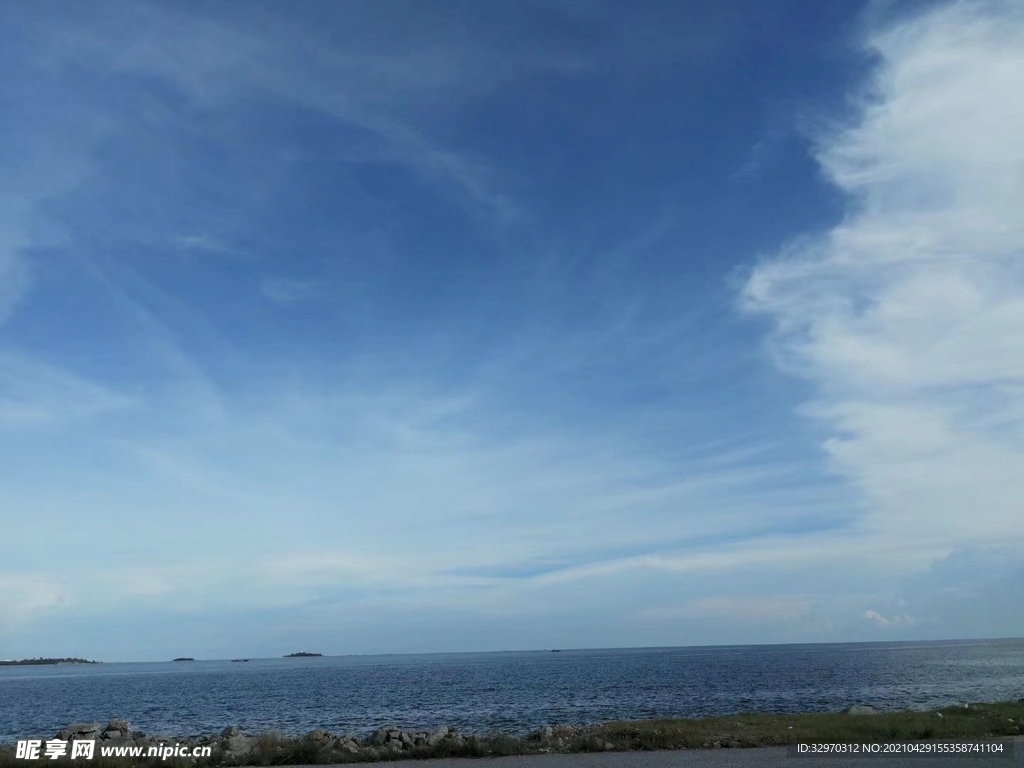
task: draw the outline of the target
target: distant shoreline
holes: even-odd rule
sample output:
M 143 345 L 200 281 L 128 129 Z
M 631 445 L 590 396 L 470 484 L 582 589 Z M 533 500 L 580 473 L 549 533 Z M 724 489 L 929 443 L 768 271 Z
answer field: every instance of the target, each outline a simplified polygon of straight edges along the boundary
M 39 658 L 15 660 L 0 660 L 0 666 L 36 666 L 66 664 L 98 664 L 99 662 L 75 657 L 68 657 L 64 658 Z

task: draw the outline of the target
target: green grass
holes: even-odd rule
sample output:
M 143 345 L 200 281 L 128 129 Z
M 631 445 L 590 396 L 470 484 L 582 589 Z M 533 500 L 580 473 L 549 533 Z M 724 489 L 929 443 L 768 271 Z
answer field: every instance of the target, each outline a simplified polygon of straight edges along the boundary
M 925 712 L 901 712 L 872 715 L 824 714 L 791 715 L 754 713 L 704 719 L 673 719 L 613 722 L 587 727 L 559 725 L 548 739 L 537 734 L 522 738 L 500 734 L 470 736 L 461 740 L 445 739 L 433 747 L 423 746 L 397 752 L 363 746 L 358 754 L 346 753 L 337 739 L 310 735 L 292 738 L 270 733 L 254 738 L 251 751 L 244 758 L 228 755 L 215 746 L 212 757 L 192 763 L 181 759 L 162 760 L 95 757 L 92 761 L 73 761 L 92 768 L 125 768 L 132 765 L 179 767 L 320 764 L 448 757 L 477 757 L 558 752 L 620 751 L 779 746 L 803 742 L 866 742 L 993 738 L 1015 736 L 1024 732 L 1024 700 L 1015 702 L 975 704 Z M 0 747 L 0 768 L 25 768 L 30 762 L 16 759 L 13 746 Z

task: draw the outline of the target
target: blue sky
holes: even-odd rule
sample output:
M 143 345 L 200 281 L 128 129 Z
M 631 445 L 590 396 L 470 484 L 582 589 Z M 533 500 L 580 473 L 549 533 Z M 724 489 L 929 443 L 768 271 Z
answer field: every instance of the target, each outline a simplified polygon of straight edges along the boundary
M 1024 253 L 1024 12 L 1017 3 L 624 2 L 421 3 L 385 2 L 186 2 L 6 3 L 0 11 L 0 565 L 0 656 L 81 655 L 113 660 L 276 655 L 301 648 L 348 653 L 890 639 L 1024 635 Z

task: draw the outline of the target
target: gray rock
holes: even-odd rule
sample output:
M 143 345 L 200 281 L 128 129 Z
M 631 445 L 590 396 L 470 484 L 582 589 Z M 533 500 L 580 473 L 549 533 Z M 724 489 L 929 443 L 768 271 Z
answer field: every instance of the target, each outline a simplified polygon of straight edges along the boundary
M 100 730 L 100 723 L 79 723 L 77 724 L 71 724 L 61 731 L 73 735 L 77 735 L 98 734 Z
M 235 726 L 230 726 L 223 729 L 220 735 L 224 738 L 228 738 L 236 735 L 240 735 L 242 731 L 239 727 Z
M 246 755 L 251 751 L 253 739 L 240 734 L 230 736 L 226 740 L 225 747 L 225 751 L 231 753 L 232 756 L 242 757 Z
M 107 730 L 102 733 L 100 738 L 104 740 L 115 740 L 119 739 L 124 738 L 125 734 L 119 730 Z
M 117 730 L 126 733 L 130 732 L 130 723 L 126 720 L 114 718 L 116 719 L 111 719 L 106 727 L 106 730 Z
M 358 754 L 360 750 L 359 746 L 349 741 L 345 741 L 341 745 L 342 750 L 351 754 Z
M 450 730 L 448 726 L 442 726 L 442 727 L 434 731 L 427 735 L 425 740 L 427 745 L 431 747 L 434 747 L 450 734 Z
M 875 715 L 879 713 L 872 706 L 863 705 L 854 705 L 842 711 L 843 714 L 856 715 Z
M 554 730 L 551 726 L 547 725 L 538 730 L 538 734 L 540 739 L 545 740 L 551 739 L 554 735 Z
M 375 746 L 381 746 L 388 740 L 390 732 L 398 730 L 391 726 L 387 726 L 374 731 L 369 738 L 369 743 Z

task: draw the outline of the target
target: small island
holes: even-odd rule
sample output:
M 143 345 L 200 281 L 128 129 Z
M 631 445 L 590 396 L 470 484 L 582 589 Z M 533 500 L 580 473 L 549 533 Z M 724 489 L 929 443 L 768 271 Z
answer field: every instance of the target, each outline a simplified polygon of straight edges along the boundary
M 17 660 L 0 660 L 0 666 L 17 666 L 40 665 L 75 664 L 96 664 L 98 662 L 75 657 L 63 657 L 61 658 L 37 658 Z
M 321 657 L 324 655 L 321 653 L 316 653 L 308 652 L 302 651 L 304 652 L 298 652 L 287 654 L 283 658 L 293 658 L 316 657 Z
M 175 662 L 188 662 L 195 661 L 195 659 L 191 657 L 179 657 L 172 660 Z

